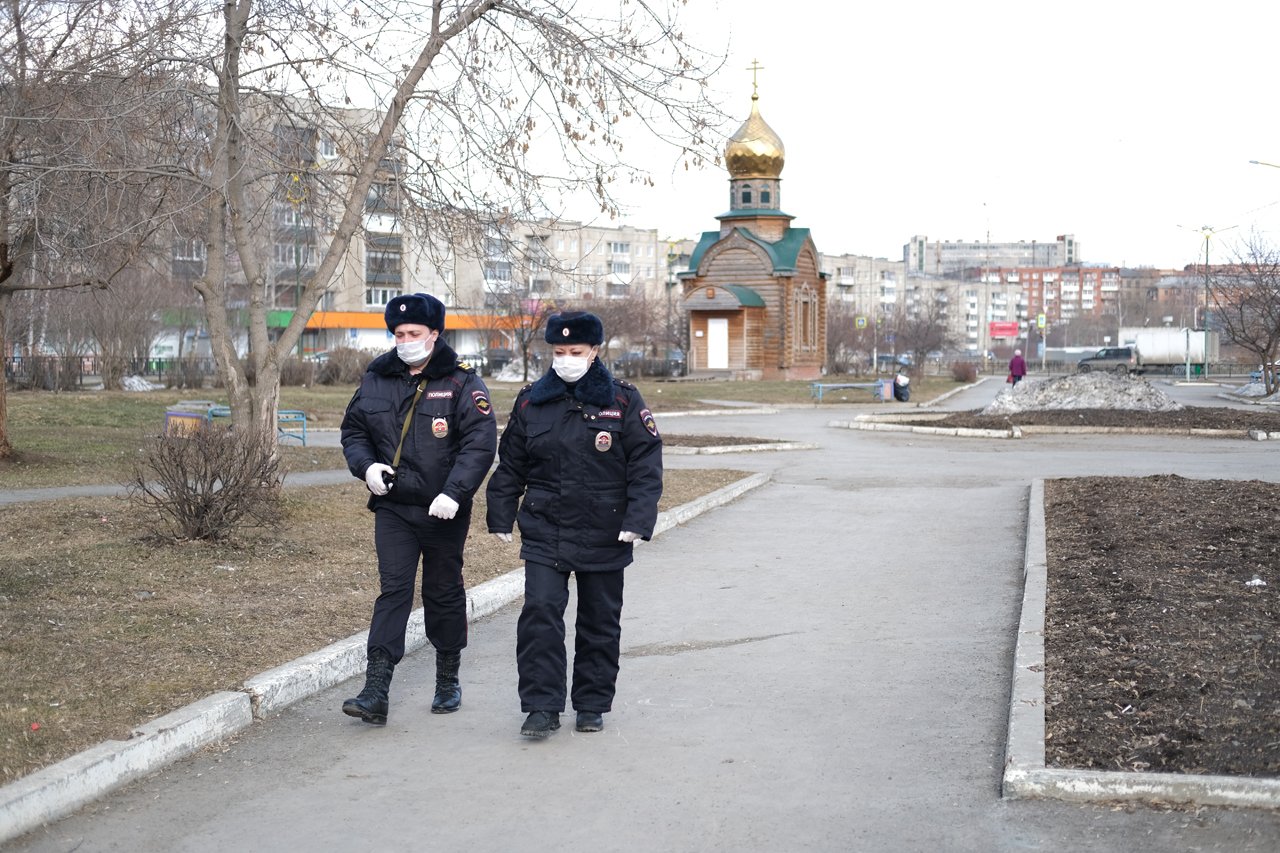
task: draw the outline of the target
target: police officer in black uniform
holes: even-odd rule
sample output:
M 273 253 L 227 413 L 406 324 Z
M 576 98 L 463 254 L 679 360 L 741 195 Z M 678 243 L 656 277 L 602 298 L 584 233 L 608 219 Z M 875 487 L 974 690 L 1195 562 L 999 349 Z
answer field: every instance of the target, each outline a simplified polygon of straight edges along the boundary
M 525 598 L 518 624 L 517 651 L 520 702 L 527 715 L 520 734 L 543 739 L 559 727 L 559 715 L 565 708 L 567 670 L 564 621 L 570 572 L 575 573 L 578 598 L 571 698 L 578 732 L 602 731 L 604 713 L 611 710 L 618 670 L 624 567 L 632 562 L 634 541 L 652 537 L 662 487 L 662 443 L 653 417 L 635 386 L 613 378 L 597 356 L 605 335 L 600 318 L 586 312 L 567 312 L 550 316 L 544 339 L 555 348 L 551 370 L 519 393 L 499 445 L 499 464 L 487 487 L 487 529 L 503 541 L 512 541 L 513 522 L 519 525 L 525 570 Z
M 496 427 L 486 386 L 476 373 L 439 337 L 444 328 L 445 306 L 428 293 L 393 298 L 385 308 L 386 326 L 395 335 L 396 349 L 373 359 L 347 408 L 341 427 L 341 441 L 350 472 L 363 479 L 371 493 L 367 507 L 375 513 L 375 536 L 380 584 L 368 636 L 366 684 L 359 695 L 342 703 L 344 713 L 374 724 L 385 724 L 389 708 L 388 691 L 394 668 L 404 654 L 406 628 L 411 609 L 420 559 L 426 636 L 436 651 L 436 689 L 431 709 L 434 714 L 456 712 L 461 700 L 459 673 L 461 651 L 467 644 L 466 600 L 462 574 L 464 544 L 468 532 L 473 498 L 492 464 L 496 446 Z

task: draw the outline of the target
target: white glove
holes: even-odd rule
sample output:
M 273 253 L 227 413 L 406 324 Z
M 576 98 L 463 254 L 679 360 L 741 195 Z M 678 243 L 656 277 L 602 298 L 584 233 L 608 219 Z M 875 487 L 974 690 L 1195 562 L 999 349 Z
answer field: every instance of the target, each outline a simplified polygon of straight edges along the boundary
M 391 466 L 381 463 L 373 463 L 368 467 L 364 478 L 368 488 L 374 495 L 379 496 L 386 495 L 389 489 L 389 485 L 383 482 L 382 474 L 386 473 L 394 475 L 394 470 Z
M 428 510 L 428 515 L 445 520 L 453 519 L 459 508 L 459 503 L 442 492 L 433 501 Z
M 619 532 L 618 541 L 626 543 L 632 543 L 642 538 L 641 534 L 626 530 Z
M 508 533 L 494 532 L 492 535 L 497 538 L 497 540 L 503 543 L 513 543 L 513 533 Z

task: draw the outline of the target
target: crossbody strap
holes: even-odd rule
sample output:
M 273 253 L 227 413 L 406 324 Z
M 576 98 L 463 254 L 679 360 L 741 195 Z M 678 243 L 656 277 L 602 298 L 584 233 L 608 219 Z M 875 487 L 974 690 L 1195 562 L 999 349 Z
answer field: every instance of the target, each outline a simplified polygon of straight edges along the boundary
M 405 438 L 409 429 L 418 402 L 428 381 L 424 378 L 419 384 L 409 411 L 402 427 L 399 443 L 391 465 L 393 469 L 398 467 Z

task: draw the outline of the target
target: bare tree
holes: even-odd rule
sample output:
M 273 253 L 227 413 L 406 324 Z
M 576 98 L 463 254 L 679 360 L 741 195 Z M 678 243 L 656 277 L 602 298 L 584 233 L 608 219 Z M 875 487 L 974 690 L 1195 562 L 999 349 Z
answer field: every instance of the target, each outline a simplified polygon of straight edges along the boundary
M 1266 393 L 1270 395 L 1280 389 L 1280 379 L 1277 375 L 1276 362 L 1280 354 L 1280 251 L 1255 234 L 1236 252 L 1234 262 L 1210 277 L 1209 291 L 1214 307 L 1214 318 L 1220 325 L 1223 336 L 1236 345 L 1258 357 L 1261 363 Z
M 948 303 L 946 290 L 921 288 L 918 292 L 919 298 L 906 310 L 901 311 L 894 321 L 894 332 L 897 349 L 912 354 L 912 362 L 918 370 L 922 370 L 929 352 L 941 350 L 953 345 L 946 317 Z
M 487 224 L 497 215 L 520 219 L 554 215 L 566 193 L 589 192 L 606 214 L 616 214 L 615 181 L 644 182 L 649 177 L 625 166 L 622 143 L 639 134 L 666 138 L 685 160 L 698 163 L 716 148 L 708 128 L 722 118 L 705 97 L 706 58 L 685 44 L 670 13 L 651 3 L 625 4 L 606 17 L 573 0 L 485 0 L 361 4 L 359 11 L 229 0 L 222 7 L 222 44 L 209 64 L 216 69 L 216 90 L 206 104 L 212 116 L 206 175 L 207 272 L 195 283 L 203 302 L 218 372 L 228 392 L 236 427 L 274 435 L 281 357 L 295 346 L 311 312 L 345 264 L 358 264 L 360 241 L 375 201 L 426 246 L 471 247 L 478 255 Z M 276 338 L 266 325 L 275 292 L 262 238 L 264 217 L 300 182 L 292 197 L 304 197 L 317 236 L 309 274 L 294 281 L 299 309 Z M 240 302 L 247 318 L 248 355 L 242 363 L 229 317 Z M 332 146 L 332 160 L 314 157 L 315 146 Z M 380 105 L 363 110 L 350 107 L 356 100 Z
M 155 7 L 117 4 L 101 0 L 67 3 L 9 1 L 0 13 L 4 36 L 0 43 L 0 335 L 9 325 L 4 319 L 15 293 L 108 286 L 139 254 L 159 225 L 173 179 L 174 121 L 173 100 L 177 92 L 171 70 L 158 60 L 178 23 L 188 17 L 189 4 L 176 1 Z M 10 455 L 5 388 L 0 382 L 0 459 Z M 0 339 L 0 352 L 9 355 L 8 343 Z

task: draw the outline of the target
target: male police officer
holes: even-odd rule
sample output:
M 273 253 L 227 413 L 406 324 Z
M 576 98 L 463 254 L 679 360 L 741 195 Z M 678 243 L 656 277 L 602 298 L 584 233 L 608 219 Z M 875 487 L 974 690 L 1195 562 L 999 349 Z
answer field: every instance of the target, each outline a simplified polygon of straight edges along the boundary
M 368 667 L 363 691 L 343 704 L 344 713 L 374 724 L 385 724 L 389 707 L 388 691 L 395 665 L 402 659 L 419 558 L 423 569 L 422 591 L 426 636 L 436 650 L 436 689 L 431 708 L 433 713 L 451 713 L 460 707 L 459 656 L 467 641 L 466 602 L 462 574 L 464 544 L 468 531 L 473 497 L 491 466 L 496 448 L 496 427 L 485 383 L 439 337 L 444 327 L 444 304 L 426 293 L 395 297 L 386 305 L 385 320 L 396 341 L 396 349 L 373 359 L 347 409 L 341 427 L 341 440 L 350 472 L 364 480 L 371 494 L 367 505 L 375 514 L 375 537 L 381 590 L 374 606 L 367 648 Z
M 654 420 L 635 386 L 613 378 L 597 356 L 604 339 L 603 324 L 594 314 L 567 312 L 550 316 L 544 337 L 554 350 L 551 370 L 519 393 L 500 444 L 499 464 L 487 487 L 487 528 L 502 540 L 511 542 L 513 522 L 519 524 L 525 571 L 525 598 L 518 624 L 517 651 L 520 702 L 527 716 L 520 734 L 543 739 L 559 727 L 559 714 L 565 708 L 566 666 L 564 615 L 568 600 L 568 574 L 575 573 L 578 599 L 571 698 L 578 732 L 597 732 L 603 728 L 603 714 L 611 709 L 619 666 L 620 618 L 623 599 L 623 568 L 632 562 L 634 541 L 652 536 L 662 487 L 662 443 Z

